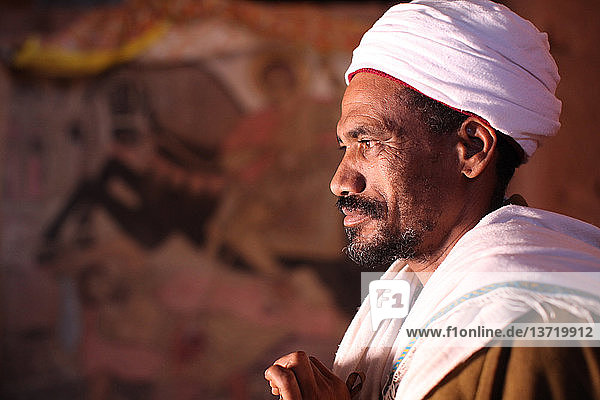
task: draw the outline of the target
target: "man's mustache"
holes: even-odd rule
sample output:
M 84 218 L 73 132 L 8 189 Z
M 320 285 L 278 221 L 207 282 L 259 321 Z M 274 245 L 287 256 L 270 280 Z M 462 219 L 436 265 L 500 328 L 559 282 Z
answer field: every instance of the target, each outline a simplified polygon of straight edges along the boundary
M 350 196 L 340 196 L 336 202 L 337 207 L 342 213 L 343 210 L 352 211 L 359 211 L 360 213 L 376 219 L 384 218 L 387 214 L 387 205 L 383 202 L 367 198 L 363 198 L 355 195 Z

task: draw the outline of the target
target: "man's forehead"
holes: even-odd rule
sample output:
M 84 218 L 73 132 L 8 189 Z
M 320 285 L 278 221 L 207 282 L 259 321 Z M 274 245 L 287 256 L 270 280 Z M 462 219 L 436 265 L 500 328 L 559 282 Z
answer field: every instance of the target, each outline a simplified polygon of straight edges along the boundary
M 342 114 L 338 126 L 340 128 L 345 128 L 347 124 L 353 125 L 356 123 L 367 125 L 382 125 L 381 128 L 390 128 L 390 124 L 399 122 L 405 104 L 402 103 L 403 91 L 409 90 L 398 83 L 384 77 L 370 73 L 359 73 L 354 76 L 346 90 L 342 102 Z
M 390 99 L 390 96 L 396 92 L 400 92 L 403 88 L 400 84 L 389 79 L 372 73 L 363 72 L 356 74 L 350 82 L 344 94 L 343 105 L 349 105 L 356 102 L 367 102 L 375 106 Z

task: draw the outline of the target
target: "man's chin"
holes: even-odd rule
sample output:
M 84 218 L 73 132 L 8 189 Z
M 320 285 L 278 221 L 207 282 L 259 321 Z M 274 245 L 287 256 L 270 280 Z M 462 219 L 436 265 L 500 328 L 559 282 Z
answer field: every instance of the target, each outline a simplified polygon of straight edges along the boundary
M 387 257 L 382 257 L 382 252 L 378 248 L 369 246 L 354 242 L 351 242 L 344 250 L 349 258 L 360 266 L 371 269 L 379 269 L 387 267 L 398 258 L 391 259 Z
M 346 253 L 353 261 L 362 266 L 370 268 L 378 268 L 387 267 L 397 260 L 402 259 L 409 260 L 416 257 L 416 249 L 421 243 L 421 237 L 412 230 L 407 230 L 400 234 L 394 235 L 377 232 L 370 237 L 361 232 L 354 232 L 346 228 L 349 243 L 345 250 Z

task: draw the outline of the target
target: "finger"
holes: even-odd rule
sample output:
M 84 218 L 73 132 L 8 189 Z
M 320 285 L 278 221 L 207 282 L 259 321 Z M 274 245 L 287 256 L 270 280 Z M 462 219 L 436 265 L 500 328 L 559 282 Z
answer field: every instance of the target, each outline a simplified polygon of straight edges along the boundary
M 305 352 L 300 351 L 298 352 L 291 353 L 279 359 L 275 362 L 275 365 L 279 365 L 292 371 L 296 377 L 301 394 L 306 398 L 312 398 L 316 390 L 316 386 L 315 377 L 313 371 L 313 366 Z
M 322 375 L 328 378 L 335 376 L 331 370 L 327 367 L 319 360 L 316 358 L 310 355 L 309 359 L 312 363 Z
M 265 371 L 265 377 L 269 382 L 272 388 L 272 393 L 275 395 L 280 395 L 283 400 L 302 400 L 302 397 L 295 374 L 291 369 L 285 368 L 280 365 L 273 365 Z
M 279 395 L 279 390 L 274 384 L 272 381 L 269 381 L 269 384 L 271 388 L 271 393 L 274 395 Z

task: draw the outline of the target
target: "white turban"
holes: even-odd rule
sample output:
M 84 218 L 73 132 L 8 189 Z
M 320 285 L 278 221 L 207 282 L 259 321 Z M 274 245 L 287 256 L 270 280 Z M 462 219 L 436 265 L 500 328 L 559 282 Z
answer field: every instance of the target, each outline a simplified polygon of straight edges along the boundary
M 538 31 L 533 24 L 514 13 L 506 7 L 487 0 L 417 0 L 407 4 L 398 4 L 387 11 L 363 37 L 358 47 L 354 50 L 352 62 L 346 73 L 346 83 L 361 69 L 370 69 L 382 72 L 407 84 L 425 95 L 461 111 L 474 114 L 484 119 L 494 128 L 510 136 L 531 156 L 544 138 L 556 134 L 560 126 L 559 117 L 562 103 L 555 96 L 556 87 L 560 79 L 555 61 L 550 54 L 547 35 Z

